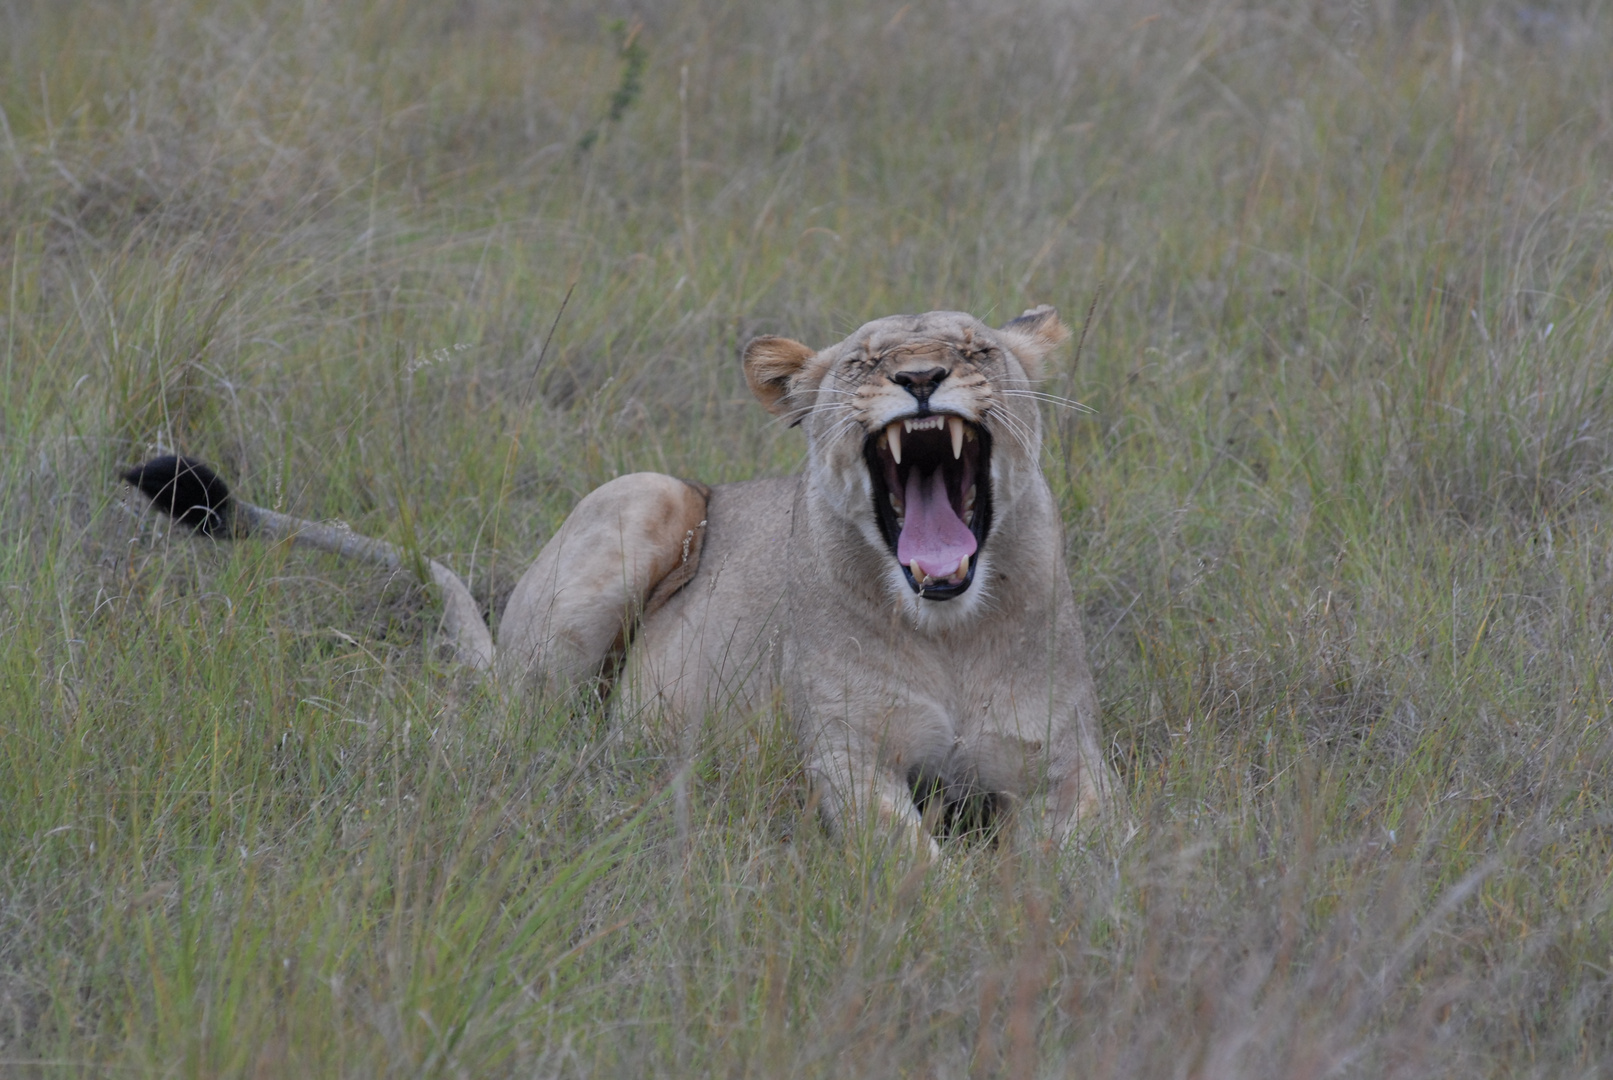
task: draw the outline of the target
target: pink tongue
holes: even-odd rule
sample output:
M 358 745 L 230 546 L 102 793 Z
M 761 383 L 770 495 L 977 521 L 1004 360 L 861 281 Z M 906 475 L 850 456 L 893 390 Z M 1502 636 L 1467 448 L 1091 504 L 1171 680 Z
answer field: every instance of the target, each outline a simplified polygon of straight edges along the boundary
M 936 468 L 922 481 L 916 468 L 910 471 L 905 493 L 905 520 L 897 542 L 897 558 L 904 565 L 911 565 L 916 559 L 915 576 L 919 570 L 936 580 L 954 576 L 963 557 L 973 554 L 977 548 L 976 538 L 952 507 L 947 495 L 943 469 Z

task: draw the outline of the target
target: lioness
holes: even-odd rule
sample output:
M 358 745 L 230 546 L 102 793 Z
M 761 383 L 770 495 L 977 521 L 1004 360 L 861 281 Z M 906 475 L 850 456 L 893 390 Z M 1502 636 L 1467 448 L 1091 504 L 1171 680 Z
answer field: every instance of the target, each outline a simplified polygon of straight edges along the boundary
M 444 593 L 444 628 L 463 661 L 517 684 L 555 688 L 607 687 L 617 716 L 656 715 L 685 726 L 713 711 L 755 711 L 781 693 L 830 829 L 871 818 L 897 828 L 922 851 L 934 853 L 914 792 L 939 790 L 948 803 L 974 793 L 1029 810 L 1021 819 L 1058 843 L 1107 798 L 1109 774 L 1097 747 L 1098 703 L 1064 562 L 1061 522 L 1040 468 L 1040 416 L 1032 381 L 1069 332 L 1052 308 L 1043 305 L 995 329 L 962 312 L 879 318 L 821 352 L 781 337 L 757 337 L 744 350 L 744 377 L 764 408 L 806 432 L 809 460 L 802 476 L 707 487 L 660 474 L 638 473 L 611 480 L 581 500 L 520 580 L 502 614 L 498 652 L 463 582 L 435 561 L 423 566 Z M 124 478 L 184 523 L 213 534 L 268 534 L 395 567 L 407 560 L 391 545 L 242 503 L 203 464 L 165 457 L 130 470 Z

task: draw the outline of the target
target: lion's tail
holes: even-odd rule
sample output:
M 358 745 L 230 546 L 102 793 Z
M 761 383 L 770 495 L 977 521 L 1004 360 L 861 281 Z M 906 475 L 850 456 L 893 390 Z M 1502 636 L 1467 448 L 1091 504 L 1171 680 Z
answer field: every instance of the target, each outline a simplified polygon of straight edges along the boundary
M 479 670 L 491 668 L 494 653 L 491 634 L 470 591 L 451 570 L 432 559 L 414 559 L 396 545 L 359 535 L 346 528 L 318 523 L 269 510 L 239 499 L 207 464 L 180 456 L 163 456 L 148 461 L 123 473 L 121 478 L 141 491 L 156 508 L 200 534 L 218 537 L 262 536 L 272 540 L 282 540 L 393 569 L 412 568 L 418 577 L 427 577 L 439 587 L 443 601 L 443 627 L 459 661 Z

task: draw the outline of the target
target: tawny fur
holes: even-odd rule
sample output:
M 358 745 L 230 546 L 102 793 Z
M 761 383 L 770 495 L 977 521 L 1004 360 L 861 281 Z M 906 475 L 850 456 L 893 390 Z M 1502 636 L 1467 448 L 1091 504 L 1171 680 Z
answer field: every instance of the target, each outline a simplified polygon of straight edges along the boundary
M 759 338 L 747 348 L 746 379 L 764 407 L 801 427 L 808 441 L 808 467 L 798 477 L 717 486 L 701 509 L 690 499 L 659 528 L 628 519 L 621 507 L 672 500 L 671 478 L 644 473 L 610 482 L 579 505 L 512 595 L 500 636 L 521 643 L 506 673 L 550 684 L 587 677 L 647 584 L 641 568 L 674 561 L 697 519 L 702 541 L 698 567 L 686 584 L 640 623 L 615 692 L 614 713 L 681 727 L 714 713 L 743 715 L 781 695 L 831 827 L 871 816 L 901 825 L 926 850 L 911 782 L 938 782 L 952 792 L 992 793 L 1018 808 L 1026 825 L 1060 841 L 1105 801 L 1110 783 L 1097 743 L 1098 705 L 1080 624 L 1063 561 L 1062 526 L 1039 464 L 1040 412 L 1027 392 L 1044 356 L 1069 334 L 1051 308 L 1040 308 L 995 331 L 966 314 L 945 312 L 880 319 L 820 353 L 785 338 Z M 875 523 L 863 442 L 891 420 L 913 412 L 915 400 L 891 377 L 939 365 L 948 371 L 929 399 L 930 407 L 970 419 L 992 433 L 993 522 L 968 592 L 942 603 L 915 595 Z M 591 651 L 584 658 L 567 636 L 585 628 Z

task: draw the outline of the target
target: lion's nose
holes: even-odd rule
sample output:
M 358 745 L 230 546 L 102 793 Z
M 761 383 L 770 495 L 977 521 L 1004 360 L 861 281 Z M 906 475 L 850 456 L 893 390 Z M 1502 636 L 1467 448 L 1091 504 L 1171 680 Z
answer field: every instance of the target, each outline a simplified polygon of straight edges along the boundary
M 928 399 L 940 382 L 948 376 L 949 371 L 941 366 L 919 371 L 898 371 L 891 376 L 893 382 L 903 387 L 918 400 L 921 407 L 927 407 Z

